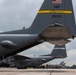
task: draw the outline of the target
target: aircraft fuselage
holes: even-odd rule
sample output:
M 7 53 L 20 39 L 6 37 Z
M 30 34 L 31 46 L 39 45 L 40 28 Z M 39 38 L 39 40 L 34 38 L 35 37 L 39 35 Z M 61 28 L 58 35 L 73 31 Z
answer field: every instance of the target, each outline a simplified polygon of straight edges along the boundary
M 29 35 L 31 34 L 0 34 L 0 57 L 6 55 L 7 55 L 19 49 L 27 46 L 35 42 L 39 39 L 38 35 L 34 34 Z

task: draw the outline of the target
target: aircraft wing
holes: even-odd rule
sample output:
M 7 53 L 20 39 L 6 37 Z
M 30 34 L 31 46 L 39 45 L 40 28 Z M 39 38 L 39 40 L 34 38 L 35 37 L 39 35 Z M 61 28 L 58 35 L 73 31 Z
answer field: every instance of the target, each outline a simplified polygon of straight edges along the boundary
M 19 55 L 14 55 L 14 58 L 17 60 L 28 59 L 32 59 L 30 57 Z

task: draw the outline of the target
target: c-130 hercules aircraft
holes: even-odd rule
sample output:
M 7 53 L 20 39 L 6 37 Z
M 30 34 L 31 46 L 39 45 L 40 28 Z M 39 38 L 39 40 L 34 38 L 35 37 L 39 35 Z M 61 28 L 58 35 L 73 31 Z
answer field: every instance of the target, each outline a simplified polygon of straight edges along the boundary
M 35 56 L 34 54 L 34 57 L 30 57 L 17 54 L 12 56 L 10 56 L 0 62 L 0 68 L 1 66 L 4 67 L 2 66 L 6 67 L 7 66 L 14 67 L 14 66 L 18 68 L 19 69 L 24 69 L 29 67 L 36 68 L 40 67 L 40 65 L 41 65 L 48 62 L 53 60 L 56 59 L 62 59 L 67 57 L 66 49 L 65 45 L 60 45 L 62 46 L 55 45 L 51 53 L 49 54 L 41 55 Z
M 0 58 L 2 58 L 6 57 L 10 55 L 13 55 L 17 53 L 32 47 L 46 41 L 50 43 L 62 45 L 63 44 L 67 44 L 65 43 L 71 42 L 67 39 L 74 38 L 76 35 L 76 30 L 75 21 L 73 9 L 72 2 L 72 0 L 44 0 L 44 1 L 36 17 L 31 26 L 32 27 L 27 28 L 29 29 L 25 29 L 19 30 L 11 31 L 0 33 Z

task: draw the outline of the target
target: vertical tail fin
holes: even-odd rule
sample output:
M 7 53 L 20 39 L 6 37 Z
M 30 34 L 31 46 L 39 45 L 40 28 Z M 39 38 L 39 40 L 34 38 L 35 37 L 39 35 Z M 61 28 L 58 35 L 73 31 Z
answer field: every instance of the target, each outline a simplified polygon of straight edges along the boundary
M 65 66 L 66 63 L 63 61 L 58 65 Z
M 64 26 L 68 28 L 70 32 L 71 35 L 76 35 L 76 31 L 75 33 L 76 29 L 75 24 L 74 12 L 73 11 L 72 0 L 44 0 L 44 1 L 35 19 L 31 27 L 29 28 L 33 31 L 31 32 L 37 33 L 41 33 L 46 27 L 50 26 L 55 25 L 55 24 Z
M 53 56 L 59 58 L 63 58 L 67 57 L 65 45 L 60 45 L 62 46 L 55 45 L 55 46 L 51 54 L 51 56 Z
M 62 68 L 66 68 L 66 63 L 63 61 L 58 65 Z
M 38 12 L 38 13 L 30 28 L 17 31 L 7 32 L 5 33 L 16 33 L 21 34 L 25 33 L 30 34 L 40 34 L 40 36 L 43 36 L 41 37 L 46 38 L 46 36 L 52 38 L 62 39 L 60 38 L 64 39 L 68 39 L 73 37 L 71 36 L 76 36 L 76 30 L 75 21 L 73 9 L 72 2 L 72 0 L 44 0 L 44 1 L 39 11 Z M 49 27 L 51 28 L 48 28 Z

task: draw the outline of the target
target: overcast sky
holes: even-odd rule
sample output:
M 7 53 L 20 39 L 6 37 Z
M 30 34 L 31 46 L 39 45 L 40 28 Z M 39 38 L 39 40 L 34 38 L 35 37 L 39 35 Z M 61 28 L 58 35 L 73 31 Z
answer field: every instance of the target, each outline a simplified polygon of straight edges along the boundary
M 3 32 L 13 30 L 22 29 L 24 27 L 29 28 L 32 23 L 41 5 L 44 0 L 0 0 L 0 32 Z M 51 61 L 51 63 L 56 63 L 54 64 L 59 63 L 62 61 L 64 61 L 68 64 L 66 65 L 71 65 L 76 64 L 76 39 L 72 40 L 69 44 L 66 45 L 67 49 L 68 57 L 65 59 L 61 59 L 63 60 L 59 59 Z M 35 47 L 32 48 L 27 50 L 27 51 L 22 52 L 21 54 L 26 55 L 39 55 L 51 53 L 52 49 L 53 49 L 54 45 L 48 43 L 45 43 L 41 44 L 39 46 Z M 73 0 L 74 10 L 74 12 L 75 14 L 76 12 L 76 0 Z M 76 18 L 76 13 L 75 15 Z

